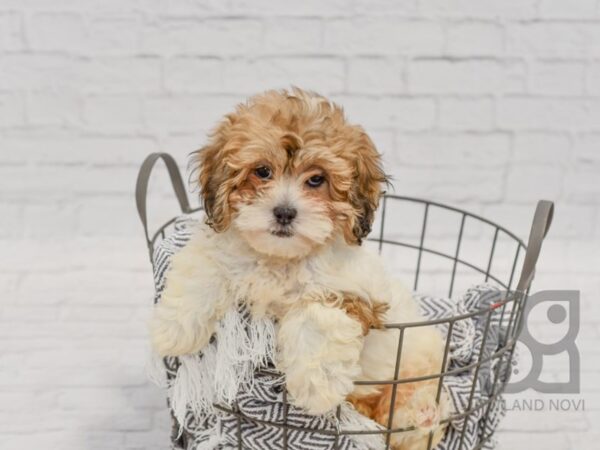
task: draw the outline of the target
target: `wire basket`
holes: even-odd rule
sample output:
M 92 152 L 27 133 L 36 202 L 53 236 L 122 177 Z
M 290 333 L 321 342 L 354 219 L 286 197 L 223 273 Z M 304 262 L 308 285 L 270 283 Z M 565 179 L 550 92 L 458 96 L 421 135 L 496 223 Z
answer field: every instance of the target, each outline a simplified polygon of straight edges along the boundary
M 396 374 L 393 380 L 355 381 L 355 385 L 392 385 L 389 425 L 383 429 L 374 431 L 357 430 L 329 431 L 291 425 L 287 420 L 287 396 L 284 391 L 284 423 L 263 421 L 267 425 L 283 429 L 282 449 L 288 450 L 287 430 L 334 435 L 336 450 L 339 437 L 345 434 L 384 434 L 386 449 L 390 448 L 390 439 L 393 434 L 411 431 L 415 428 L 392 428 L 394 398 L 399 385 L 438 378 L 437 399 L 439 403 L 444 378 L 462 371 L 472 371 L 474 381 L 484 363 L 494 367 L 495 375 L 488 400 L 474 404 L 475 381 L 471 386 L 466 408 L 444 419 L 442 423 L 462 418 L 468 423 L 474 414 L 483 411 L 483 423 L 479 428 L 475 449 L 482 449 L 492 437 L 493 432 L 486 432 L 489 413 L 503 392 L 510 377 L 516 343 L 522 327 L 525 305 L 543 240 L 551 224 L 553 213 L 553 202 L 540 201 L 536 209 L 527 246 L 511 231 L 485 218 L 458 208 L 427 200 L 395 195 L 384 195 L 373 232 L 367 243 L 392 260 L 401 260 L 403 264 L 393 269 L 405 280 L 412 278 L 414 291 L 427 282 L 428 287 L 434 285 L 450 298 L 458 291 L 461 284 L 469 285 L 481 281 L 494 284 L 506 291 L 503 301 L 479 310 L 441 319 L 408 323 L 386 324 L 385 328 L 398 331 L 398 343 L 395 365 Z M 406 330 L 413 327 L 436 326 L 445 325 L 447 329 L 442 367 L 446 367 L 453 329 L 456 323 L 476 316 L 485 323 L 483 342 L 476 362 L 460 368 L 420 377 L 402 378 L 398 376 L 402 352 L 403 338 Z M 142 223 L 152 265 L 154 249 L 169 232 L 175 221 L 175 217 L 163 224 L 151 235 L 148 230 L 146 200 L 149 177 L 157 160 L 161 159 L 165 162 L 181 212 L 187 214 L 198 212 L 202 208 L 191 208 L 185 190 L 181 175 L 173 158 L 165 153 L 150 154 L 142 165 L 137 179 L 136 194 L 137 209 Z M 507 329 L 500 349 L 486 356 L 484 350 L 493 311 L 501 307 L 500 322 Z M 214 405 L 223 412 L 235 416 L 237 421 L 237 449 L 243 449 L 241 432 L 243 421 L 257 421 L 244 415 L 235 406 Z M 173 443 L 185 449 L 185 435 L 178 434 L 179 426 L 173 418 Z M 466 425 L 460 437 L 459 450 L 463 448 Z M 445 220 L 433 219 L 439 214 L 446 214 Z M 426 450 L 432 447 L 432 432 Z

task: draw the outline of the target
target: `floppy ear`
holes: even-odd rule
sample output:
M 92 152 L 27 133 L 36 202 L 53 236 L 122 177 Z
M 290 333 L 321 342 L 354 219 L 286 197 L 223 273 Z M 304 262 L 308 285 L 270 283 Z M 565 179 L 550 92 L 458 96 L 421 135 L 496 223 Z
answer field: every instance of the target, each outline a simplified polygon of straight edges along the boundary
M 355 210 L 356 214 L 352 231 L 357 243 L 361 245 L 362 239 L 369 234 L 374 218 L 374 214 L 378 206 L 380 198 L 382 194 L 382 183 L 387 183 L 387 178 L 381 166 L 381 158 L 373 143 L 366 133 L 361 129 L 358 141 L 358 145 L 355 157 L 355 175 L 354 186 L 350 193 L 349 199 Z
M 228 140 L 228 136 L 232 123 L 232 118 L 228 116 L 211 134 L 208 144 L 193 154 L 195 169 L 197 171 L 202 201 L 206 215 L 206 222 L 217 232 L 224 231 L 230 223 L 231 213 L 228 198 L 232 188 L 231 183 L 230 168 L 226 165 L 225 148 Z

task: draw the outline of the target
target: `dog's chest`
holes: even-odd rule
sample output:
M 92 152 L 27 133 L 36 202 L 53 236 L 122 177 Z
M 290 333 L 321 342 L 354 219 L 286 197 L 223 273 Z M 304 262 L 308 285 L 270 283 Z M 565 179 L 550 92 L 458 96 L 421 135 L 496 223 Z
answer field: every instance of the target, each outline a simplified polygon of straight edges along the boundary
M 314 286 L 316 282 L 315 277 L 306 264 L 293 264 L 277 265 L 258 262 L 248 268 L 248 272 L 237 280 L 237 286 L 236 290 L 241 299 L 250 305 L 254 315 L 260 316 L 265 315 L 280 317 L 288 310 L 290 306 L 302 298 L 309 288 Z

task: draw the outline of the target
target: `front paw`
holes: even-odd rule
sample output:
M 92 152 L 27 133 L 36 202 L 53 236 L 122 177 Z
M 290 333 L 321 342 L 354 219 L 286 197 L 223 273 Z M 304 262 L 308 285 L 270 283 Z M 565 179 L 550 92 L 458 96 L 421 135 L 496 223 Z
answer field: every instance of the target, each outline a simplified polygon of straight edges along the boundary
M 303 409 L 311 415 L 320 415 L 331 411 L 344 401 L 347 396 L 353 389 L 353 381 L 360 371 L 349 367 L 334 367 L 334 364 L 323 364 L 319 366 L 318 362 L 314 367 L 308 367 L 303 370 L 288 371 L 286 375 L 286 383 L 288 391 L 291 397 L 291 401 L 294 405 Z
M 150 331 L 152 346 L 156 353 L 161 356 L 179 356 L 187 354 L 195 354 L 202 350 L 209 342 L 212 331 L 190 322 L 178 320 L 177 315 L 172 311 L 167 308 L 163 308 L 158 305 L 153 318 L 150 324 Z
M 318 415 L 330 411 L 340 404 L 353 389 L 353 382 L 361 373 L 359 362 L 363 341 L 361 324 L 339 309 L 318 304 L 311 304 L 290 313 L 281 321 L 278 333 L 278 368 L 285 374 L 287 387 L 294 405 L 305 409 L 308 413 Z

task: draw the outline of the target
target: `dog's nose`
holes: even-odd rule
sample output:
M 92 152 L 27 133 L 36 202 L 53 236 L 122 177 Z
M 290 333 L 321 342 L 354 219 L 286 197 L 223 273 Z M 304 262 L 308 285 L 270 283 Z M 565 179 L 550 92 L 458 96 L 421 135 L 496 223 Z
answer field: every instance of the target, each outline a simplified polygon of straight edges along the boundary
M 298 211 L 294 208 L 286 206 L 278 206 L 273 209 L 273 213 L 278 223 L 282 225 L 289 225 L 296 216 Z

